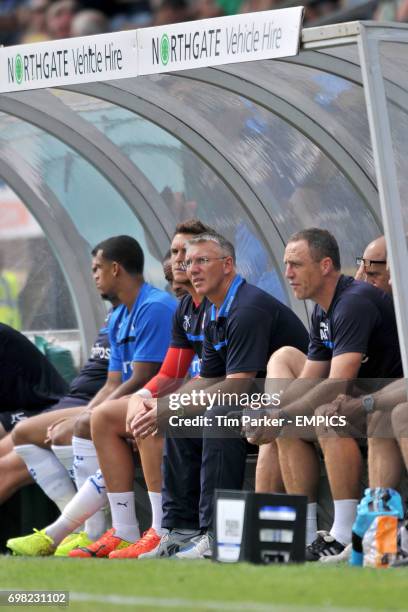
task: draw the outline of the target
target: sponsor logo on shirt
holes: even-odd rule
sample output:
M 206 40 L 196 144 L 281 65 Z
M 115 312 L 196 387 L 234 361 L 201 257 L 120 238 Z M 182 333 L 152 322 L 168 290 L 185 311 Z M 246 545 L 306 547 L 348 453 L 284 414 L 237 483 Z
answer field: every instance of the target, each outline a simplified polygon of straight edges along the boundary
M 183 327 L 184 331 L 188 331 L 190 329 L 191 325 L 191 315 L 184 315 Z
M 131 361 L 123 361 L 122 364 L 123 372 L 126 374 L 133 371 L 133 362 Z
M 105 347 L 97 345 L 96 345 L 92 347 L 91 354 L 91 359 L 108 360 L 109 360 L 110 356 L 110 347 Z

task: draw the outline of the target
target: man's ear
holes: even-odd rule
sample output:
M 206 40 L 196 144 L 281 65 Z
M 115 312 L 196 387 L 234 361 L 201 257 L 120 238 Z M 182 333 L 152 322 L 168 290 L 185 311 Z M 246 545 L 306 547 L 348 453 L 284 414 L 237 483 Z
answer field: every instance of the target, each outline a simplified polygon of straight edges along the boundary
M 114 261 L 112 263 L 111 272 L 112 270 L 112 275 L 116 277 L 117 276 L 118 276 L 120 269 L 120 265 L 118 262 Z
M 329 257 L 324 257 L 320 262 L 320 267 L 323 275 L 325 276 L 330 273 L 333 269 L 333 263 L 331 258 Z
M 234 264 L 233 260 L 231 256 L 227 256 L 225 260 L 224 261 L 224 269 L 227 274 L 228 274 L 233 270 L 234 266 Z

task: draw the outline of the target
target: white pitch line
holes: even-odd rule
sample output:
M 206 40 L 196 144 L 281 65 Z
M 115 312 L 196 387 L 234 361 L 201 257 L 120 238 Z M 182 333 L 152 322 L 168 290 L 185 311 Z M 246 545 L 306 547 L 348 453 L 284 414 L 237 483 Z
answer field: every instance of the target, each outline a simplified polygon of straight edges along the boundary
M 308 606 L 288 604 L 266 604 L 254 602 L 238 602 L 198 600 L 179 598 L 167 598 L 124 596 L 113 594 L 100 595 L 80 592 L 70 592 L 70 601 L 102 603 L 108 603 L 120 606 L 132 606 L 136 607 L 147 606 L 154 608 L 190 608 L 222 611 L 279 612 L 373 612 L 370 608 L 332 607 L 330 605 L 318 606 L 314 605 Z

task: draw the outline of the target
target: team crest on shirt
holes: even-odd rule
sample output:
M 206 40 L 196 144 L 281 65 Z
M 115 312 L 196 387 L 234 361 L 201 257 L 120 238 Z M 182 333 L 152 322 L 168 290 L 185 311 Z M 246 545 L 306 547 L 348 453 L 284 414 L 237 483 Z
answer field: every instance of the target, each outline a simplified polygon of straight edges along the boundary
M 327 322 L 322 321 L 321 323 L 320 321 L 320 339 L 323 341 L 328 341 L 329 339 L 329 327 Z
M 191 323 L 191 315 L 184 315 L 183 328 L 186 332 L 190 329 Z

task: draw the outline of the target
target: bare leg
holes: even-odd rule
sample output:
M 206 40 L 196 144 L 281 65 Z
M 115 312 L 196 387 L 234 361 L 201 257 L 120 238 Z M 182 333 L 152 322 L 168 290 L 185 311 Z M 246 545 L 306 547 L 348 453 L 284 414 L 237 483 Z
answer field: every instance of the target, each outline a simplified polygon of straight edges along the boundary
M 370 487 L 384 487 L 397 488 L 400 483 L 403 465 L 400 449 L 392 431 L 391 416 L 390 412 L 376 412 L 370 418 L 368 436 L 368 458 L 369 480 Z
M 92 438 L 96 447 L 100 466 L 109 492 L 125 492 L 133 490 L 134 466 L 132 452 L 126 440 L 125 420 L 127 412 L 128 398 L 107 401 L 94 408 L 92 413 L 91 424 Z
M 402 403 L 393 408 L 391 419 L 395 438 L 397 439 L 406 469 L 408 465 L 408 403 Z
M 285 489 L 282 478 L 279 463 L 279 458 L 277 445 L 275 441 L 260 446 L 259 451 L 256 469 L 255 491 L 259 493 L 263 492 L 268 493 L 284 493 Z
M 0 457 L 2 457 L 6 455 L 12 451 L 13 449 L 13 442 L 11 433 L 6 433 L 6 431 L 4 436 L 1 435 L 1 430 L 0 433 Z M 0 424 L 0 428 L 4 428 Z
M 301 351 L 291 347 L 283 347 L 274 353 L 269 360 L 267 368 L 267 379 L 264 390 L 271 394 L 276 391 L 280 391 L 286 382 L 298 377 L 305 363 L 306 357 Z M 256 492 L 284 492 L 285 490 L 281 473 L 277 443 L 274 441 L 260 447 L 256 469 Z
M 13 441 L 15 445 L 19 445 L 32 444 L 44 448 L 50 449 L 50 442 L 45 442 L 47 434 L 47 429 L 56 422 L 63 419 L 79 415 L 84 410 L 84 406 L 46 412 L 26 419 L 17 424 L 12 433 Z

